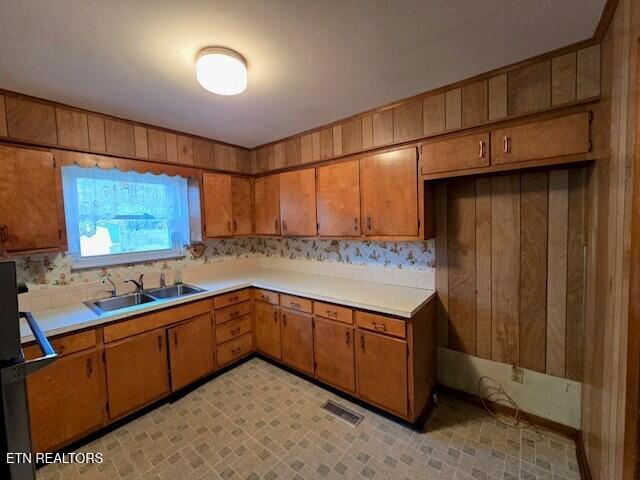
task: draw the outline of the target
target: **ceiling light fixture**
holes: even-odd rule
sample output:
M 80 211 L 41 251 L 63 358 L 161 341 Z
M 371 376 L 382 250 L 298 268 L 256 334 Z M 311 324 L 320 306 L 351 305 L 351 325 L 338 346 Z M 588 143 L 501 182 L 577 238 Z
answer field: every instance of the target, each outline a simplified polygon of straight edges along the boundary
M 236 95 L 241 93 L 247 88 L 247 73 L 246 60 L 239 54 L 232 50 L 220 47 L 207 47 L 198 52 L 196 63 L 196 76 L 198 81 L 202 87 L 211 92 L 221 95 Z

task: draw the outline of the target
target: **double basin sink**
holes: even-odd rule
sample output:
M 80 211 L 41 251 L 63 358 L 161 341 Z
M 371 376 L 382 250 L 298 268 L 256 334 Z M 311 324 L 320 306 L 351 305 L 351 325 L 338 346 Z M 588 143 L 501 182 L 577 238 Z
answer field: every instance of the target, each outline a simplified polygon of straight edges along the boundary
M 184 284 L 170 286 L 157 288 L 129 294 L 121 295 L 104 299 L 85 302 L 85 305 L 99 315 L 137 305 L 145 304 L 162 300 L 181 297 L 205 291 L 203 289 L 193 286 Z

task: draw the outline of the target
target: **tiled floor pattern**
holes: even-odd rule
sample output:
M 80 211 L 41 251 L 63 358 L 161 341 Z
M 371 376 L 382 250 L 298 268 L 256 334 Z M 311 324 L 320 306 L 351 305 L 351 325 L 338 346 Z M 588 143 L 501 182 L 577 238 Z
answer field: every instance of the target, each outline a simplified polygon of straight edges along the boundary
M 580 478 L 573 441 L 551 432 L 541 431 L 539 435 L 530 429 L 508 427 L 498 422 L 481 409 L 448 397 L 442 397 L 427 423 L 426 433 L 420 433 L 351 403 L 311 383 L 258 359 L 253 359 L 214 379 L 172 404 L 166 404 L 85 446 L 80 451 L 104 452 L 105 462 L 98 465 L 50 465 L 38 470 L 38 480 L 69 479 L 259 479 L 460 479 L 493 480 L 497 479 L 556 480 Z M 319 408 L 329 398 L 366 416 L 356 429 Z

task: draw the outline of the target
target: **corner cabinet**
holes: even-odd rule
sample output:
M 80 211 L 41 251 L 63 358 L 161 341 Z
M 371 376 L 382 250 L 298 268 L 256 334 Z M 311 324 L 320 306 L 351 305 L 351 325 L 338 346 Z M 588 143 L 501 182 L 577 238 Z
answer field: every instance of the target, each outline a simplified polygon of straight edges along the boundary
M 413 147 L 365 156 L 360 161 L 360 171 L 362 214 L 362 232 L 365 237 L 382 237 L 419 238 L 418 172 L 417 149 Z
M 0 146 L 0 251 L 17 252 L 57 249 L 64 247 L 64 222 L 59 171 L 52 153 L 46 151 Z
M 226 174 L 208 173 L 203 173 L 202 177 L 204 220 L 203 218 L 205 237 L 210 238 L 227 237 L 239 235 L 250 235 L 252 231 L 252 222 L 251 179 L 247 177 L 240 177 Z

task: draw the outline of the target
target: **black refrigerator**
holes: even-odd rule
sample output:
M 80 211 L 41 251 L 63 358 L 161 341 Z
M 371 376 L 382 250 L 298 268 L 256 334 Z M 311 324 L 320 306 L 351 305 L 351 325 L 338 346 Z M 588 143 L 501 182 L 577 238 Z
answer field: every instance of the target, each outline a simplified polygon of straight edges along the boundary
M 26 377 L 54 361 L 57 355 L 31 314 L 27 312 L 19 312 L 15 262 L 9 261 L 0 262 L 0 443 L 2 458 L 0 466 L 0 478 L 14 480 L 27 480 L 35 479 L 35 456 L 31 462 L 11 463 L 7 462 L 7 453 L 18 453 L 31 454 L 31 445 L 28 401 L 26 387 Z M 41 351 L 41 356 L 32 360 L 25 361 L 21 346 L 20 323 L 22 318 L 29 327 Z

